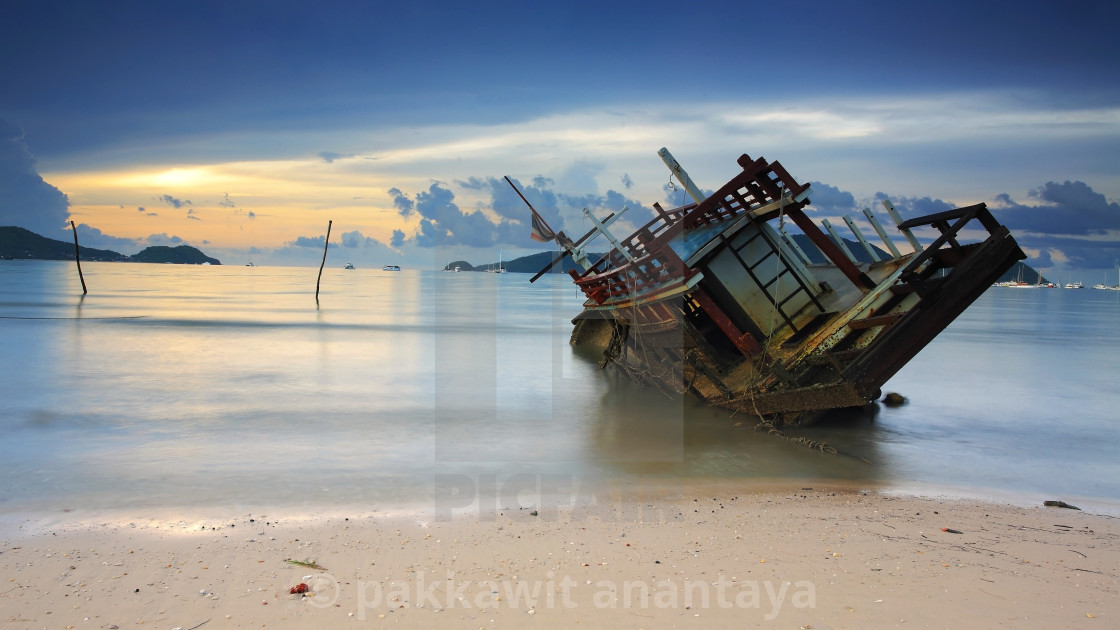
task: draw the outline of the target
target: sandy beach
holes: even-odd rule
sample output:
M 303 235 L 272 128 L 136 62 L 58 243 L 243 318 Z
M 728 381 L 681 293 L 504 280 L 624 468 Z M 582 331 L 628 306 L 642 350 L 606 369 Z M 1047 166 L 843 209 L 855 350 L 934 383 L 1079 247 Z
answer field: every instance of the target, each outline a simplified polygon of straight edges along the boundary
M 919 498 L 819 487 L 744 494 L 729 492 L 546 510 L 529 508 L 485 514 L 384 515 L 337 512 L 307 516 L 264 513 L 188 520 L 58 515 L 9 527 L 0 545 L 0 618 L 5 628 L 306 628 L 310 627 L 491 628 L 688 628 L 772 626 L 786 628 L 1116 627 L 1120 620 L 1120 520 L 1113 516 L 1053 507 L 1026 507 L 957 499 Z

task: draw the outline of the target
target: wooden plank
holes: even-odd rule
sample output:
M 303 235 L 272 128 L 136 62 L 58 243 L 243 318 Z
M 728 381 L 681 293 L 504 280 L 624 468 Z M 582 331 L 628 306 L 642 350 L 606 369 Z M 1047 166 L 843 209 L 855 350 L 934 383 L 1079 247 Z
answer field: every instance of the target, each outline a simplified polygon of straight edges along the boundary
M 848 322 L 848 326 L 854 330 L 863 330 L 879 326 L 891 325 L 909 313 L 907 312 L 896 312 L 873 316 L 856 320 L 852 320 Z

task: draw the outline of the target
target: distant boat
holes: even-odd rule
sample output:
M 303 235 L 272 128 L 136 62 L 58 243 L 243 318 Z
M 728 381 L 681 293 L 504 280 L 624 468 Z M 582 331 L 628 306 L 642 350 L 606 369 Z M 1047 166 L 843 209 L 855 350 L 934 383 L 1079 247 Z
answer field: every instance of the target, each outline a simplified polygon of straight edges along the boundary
M 1113 290 L 1120 291 L 1120 284 L 1114 286 L 1110 286 L 1105 283 L 1101 283 L 1093 286 L 1092 289 L 1105 290 Z M 1120 276 L 1120 268 L 1118 268 L 1118 276 Z
M 1069 289 L 1079 289 L 1083 288 L 1083 283 L 1079 281 L 1065 284 L 1064 288 Z
M 249 261 L 245 266 L 249 267 L 253 267 L 255 266 L 253 262 L 251 261 Z
M 1022 280 L 1023 268 L 1020 266 L 1018 273 L 1018 279 L 1013 282 L 1009 282 L 1006 286 L 1013 288 L 1038 288 L 1041 284 L 1041 272 L 1039 272 L 1039 278 L 1038 280 L 1039 284 L 1030 284 Z
M 348 262 L 344 267 L 344 269 L 351 270 L 355 269 L 355 266 L 351 263 Z
M 495 273 L 505 273 L 506 269 L 502 265 L 502 253 L 499 249 L 499 257 L 497 265 L 497 268 L 493 268 L 487 269 L 488 272 Z
M 382 267 L 383 272 L 384 271 L 399 271 L 401 270 L 399 266 L 397 265 L 386 265 Z

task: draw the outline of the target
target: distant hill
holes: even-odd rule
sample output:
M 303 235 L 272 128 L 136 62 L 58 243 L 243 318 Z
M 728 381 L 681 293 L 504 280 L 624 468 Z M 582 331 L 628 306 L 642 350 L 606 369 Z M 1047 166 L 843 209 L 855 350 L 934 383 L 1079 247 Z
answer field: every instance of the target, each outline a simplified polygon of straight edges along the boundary
M 476 269 L 469 263 L 466 261 L 460 260 L 458 261 L 449 262 L 445 267 L 444 270 L 453 270 L 457 268 L 461 271 L 475 271 Z
M 138 262 L 184 264 L 201 264 L 208 263 L 212 265 L 221 265 L 220 260 L 208 257 L 199 250 L 193 247 L 184 245 L 174 247 L 162 246 L 151 246 L 132 256 L 131 260 Z
M 74 260 L 74 246 L 72 242 L 50 239 L 16 226 L 0 227 L 0 259 Z M 177 247 L 157 246 L 149 247 L 135 255 L 130 257 L 111 250 L 104 250 L 85 247 L 79 247 L 79 254 L 82 260 L 88 261 L 142 262 L 157 263 L 197 264 L 208 263 L 212 265 L 221 265 L 220 261 L 207 256 L 194 247 L 182 245 Z
M 503 262 L 503 266 L 508 272 L 525 273 L 535 274 L 549 264 L 560 253 L 556 251 L 545 251 Z M 564 262 L 549 271 L 555 273 L 566 273 L 570 270 L 576 270 L 577 266 L 572 260 L 570 256 L 564 258 Z M 593 261 L 597 260 L 605 254 L 599 253 L 588 253 L 588 258 Z M 485 265 L 476 269 L 486 269 Z M 490 264 L 496 265 L 496 262 Z
M 1021 281 L 1033 284 L 1037 283 L 1048 284 L 1050 281 L 1043 276 L 1040 278 L 1041 272 L 1022 262 L 1017 262 L 1012 267 L 1001 276 L 996 282 Z
M 21 227 L 7 226 L 0 228 L 0 258 L 7 259 L 73 260 L 76 256 L 73 243 L 46 238 Z M 129 258 L 115 251 L 78 247 L 82 260 L 99 261 L 125 261 Z

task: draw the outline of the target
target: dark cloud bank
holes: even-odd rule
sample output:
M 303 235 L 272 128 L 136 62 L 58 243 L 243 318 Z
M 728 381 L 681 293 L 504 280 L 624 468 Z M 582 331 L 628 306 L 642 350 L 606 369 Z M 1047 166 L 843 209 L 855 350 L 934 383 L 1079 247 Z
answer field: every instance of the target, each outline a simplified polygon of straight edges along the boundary
M 60 239 L 66 235 L 62 231 L 68 226 L 70 204 L 66 195 L 48 183 L 36 172 L 35 161 L 23 140 L 23 131 L 20 127 L 0 118 L 0 225 L 23 227 L 46 237 Z
M 1120 230 L 1120 204 L 1109 201 L 1082 181 L 1050 182 L 1029 192 L 1030 206 L 1016 201 L 1007 193 L 998 195 L 987 204 L 995 216 L 1009 227 L 1023 247 L 1040 252 L 1026 262 L 1045 269 L 1063 259 L 1074 268 L 1113 268 L 1120 264 L 1120 244 L 1108 236 Z M 473 178 L 455 183 L 460 188 L 488 193 L 489 202 L 484 209 L 463 210 L 456 202 L 452 188 L 437 182 L 412 197 L 396 188 L 390 190 L 395 207 L 402 217 L 420 216 L 419 228 L 411 235 L 395 230 L 391 246 L 399 248 L 409 242 L 422 247 L 459 246 L 481 247 L 514 246 L 522 248 L 549 247 L 528 241 L 530 211 L 504 180 L 493 178 Z M 526 198 L 554 230 L 567 230 L 585 206 L 600 216 L 628 205 L 632 210 L 627 218 L 634 224 L 641 224 L 653 217 L 652 209 L 613 190 L 601 195 L 572 196 L 555 191 L 553 181 L 539 176 L 527 184 L 514 180 Z M 904 219 L 951 210 L 958 204 L 936 198 L 891 196 L 881 192 L 870 199 L 857 199 L 851 193 L 821 182 L 814 182 L 810 215 L 823 216 L 851 215 L 862 219 L 861 208 L 870 207 L 879 215 L 882 200 L 890 199 Z M 666 190 L 666 208 L 681 202 L 675 191 Z M 568 235 L 579 236 L 587 228 L 580 222 Z
M 1007 193 L 997 195 L 987 204 L 995 217 L 1007 226 L 1024 249 L 1039 250 L 1038 255 L 1028 259 L 1027 263 L 1037 268 L 1050 268 L 1063 258 L 1070 267 L 1089 269 L 1114 268 L 1120 264 L 1120 244 L 1114 236 L 1120 229 L 1120 204 L 1108 200 L 1082 181 L 1067 181 L 1063 183 L 1049 182 L 1027 193 L 1033 203 L 1026 205 L 1015 200 Z M 928 197 L 893 197 L 881 192 L 869 200 L 857 200 L 849 193 L 819 182 L 813 182 L 812 211 L 817 214 L 831 216 L 847 214 L 857 216 L 863 207 L 871 207 L 878 213 L 881 200 L 889 198 L 905 219 L 954 209 L 956 204 Z
M 36 171 L 36 161 L 24 141 L 24 131 L 19 126 L 0 117 L 0 226 L 18 226 L 55 240 L 69 240 L 70 202 L 66 195 L 43 179 Z M 130 255 L 149 245 L 179 245 L 185 242 L 179 237 L 160 232 L 141 239 L 122 238 L 107 234 L 97 227 L 82 223 L 76 223 L 79 239 L 84 246 L 117 251 Z M 191 201 L 164 194 L 155 200 L 176 209 L 187 208 L 187 218 L 201 220 L 194 212 Z M 151 217 L 157 217 L 158 213 L 147 211 L 145 207 L 137 207 L 138 213 Z
M 504 245 L 526 248 L 534 246 L 528 238 L 531 213 L 525 203 L 503 178 L 473 178 L 455 183 L 461 189 L 481 192 L 490 198 L 484 209 L 463 210 L 455 201 L 455 196 L 450 188 L 438 182 L 411 197 L 396 187 L 388 191 L 394 200 L 394 206 L 402 217 L 419 216 L 419 228 L 410 236 L 398 231 L 393 236 L 397 245 L 410 241 L 421 247 L 465 246 L 474 247 L 492 247 Z M 513 180 L 526 199 L 554 231 L 566 230 L 575 239 L 588 229 L 582 223 L 570 229 L 564 218 L 578 217 L 582 208 L 588 208 L 600 215 L 607 211 L 616 212 L 627 205 L 630 209 L 626 217 L 630 223 L 643 224 L 653 218 L 652 209 L 611 189 L 604 194 L 569 195 L 553 190 L 554 181 L 538 176 L 527 184 Z

